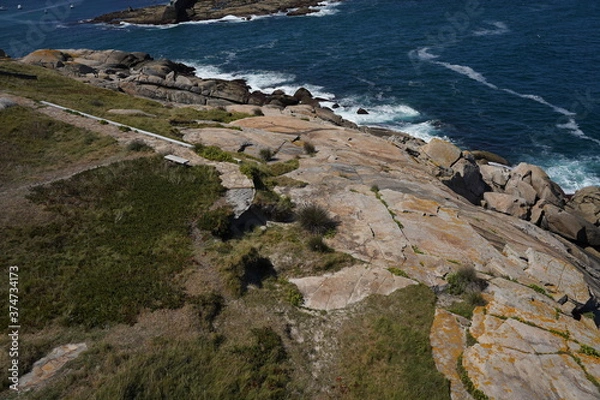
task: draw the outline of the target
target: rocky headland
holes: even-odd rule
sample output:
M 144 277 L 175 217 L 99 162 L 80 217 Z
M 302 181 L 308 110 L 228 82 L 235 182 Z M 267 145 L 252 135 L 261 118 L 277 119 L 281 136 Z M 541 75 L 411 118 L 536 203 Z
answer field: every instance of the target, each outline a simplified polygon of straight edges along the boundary
M 206 0 L 174 0 L 165 5 L 148 7 L 136 9 L 130 8 L 126 10 L 106 14 L 92 19 L 91 23 L 104 23 L 113 24 L 126 23 L 155 25 L 172 24 L 189 21 L 197 21 L 221 19 L 227 16 L 233 16 L 250 19 L 254 16 L 259 16 L 280 13 L 285 13 L 289 16 L 296 16 L 309 14 L 318 11 L 317 7 L 321 1 L 309 0 L 230 0 L 217 2 Z
M 245 82 L 195 77 L 193 68 L 167 60 L 155 60 L 147 54 L 116 51 L 68 50 L 39 50 L 23 58 L 20 62 L 43 66 L 89 84 L 163 102 L 250 112 L 260 108 L 261 115 L 232 122 L 230 128 L 191 128 L 182 130 L 184 142 L 210 144 L 232 153 L 243 152 L 257 157 L 260 148 L 276 148 L 278 161 L 299 159 L 299 167 L 284 176 L 306 185 L 275 188 L 296 203 L 319 203 L 333 214 L 339 223 L 337 234 L 326 241 L 330 247 L 353 256 L 358 264 L 335 273 L 290 279 L 302 292 L 307 309 L 327 311 L 349 309 L 374 293 L 387 295 L 407 285 L 426 284 L 439 296 L 430 339 L 437 368 L 450 380 L 452 399 L 488 398 L 495 399 L 597 399 L 600 395 L 600 332 L 591 318 L 573 319 L 571 312 L 576 304 L 586 302 L 591 294 L 600 295 L 600 187 L 589 187 L 568 195 L 538 166 L 521 163 L 512 167 L 497 156 L 481 151 L 467 151 L 436 138 L 428 143 L 399 132 L 358 126 L 341 118 L 302 88 L 293 94 L 252 92 Z M 450 277 L 465 266 L 475 270 L 485 302 L 476 308 L 470 320 L 447 310 L 456 297 L 450 292 Z M 294 261 L 286 254 L 270 254 L 275 269 Z M 186 148 L 170 150 L 197 163 L 207 162 Z M 298 142 L 311 142 L 317 150 L 313 156 L 304 155 Z M 227 176 L 232 164 L 221 170 Z M 249 201 L 245 210 L 253 212 Z

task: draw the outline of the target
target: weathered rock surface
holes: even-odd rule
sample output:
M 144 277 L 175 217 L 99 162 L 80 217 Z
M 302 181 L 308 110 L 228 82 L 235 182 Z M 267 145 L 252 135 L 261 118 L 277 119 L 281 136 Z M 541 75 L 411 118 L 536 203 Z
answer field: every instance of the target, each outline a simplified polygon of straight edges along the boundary
M 600 187 L 596 186 L 589 186 L 577 191 L 568 202 L 566 208 L 571 211 L 581 216 L 589 222 L 596 226 L 600 226 Z
M 375 267 L 367 267 L 363 265 L 356 265 L 332 274 L 320 276 L 293 279 L 289 280 L 296 285 L 304 295 L 304 306 L 312 309 L 323 310 L 331 310 L 343 308 L 360 301 L 372 294 L 380 294 L 387 295 L 406 286 L 417 284 L 415 281 L 399 276 L 394 275 L 386 269 Z
M 45 357 L 35 362 L 31 372 L 22 376 L 19 381 L 19 388 L 22 390 L 27 390 L 35 387 L 43 383 L 54 376 L 70 361 L 76 358 L 87 349 L 87 345 L 84 342 L 79 344 L 69 344 L 58 347 L 54 349 Z

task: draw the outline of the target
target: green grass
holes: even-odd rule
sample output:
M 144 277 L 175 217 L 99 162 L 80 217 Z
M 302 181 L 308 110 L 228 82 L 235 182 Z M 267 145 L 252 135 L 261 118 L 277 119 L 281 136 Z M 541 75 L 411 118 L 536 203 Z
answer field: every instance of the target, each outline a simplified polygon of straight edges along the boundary
M 395 267 L 388 268 L 388 270 L 394 275 L 403 277 L 408 278 L 410 278 L 406 272 L 400 269 Z
M 340 333 L 340 353 L 333 384 L 334 390 L 338 396 L 351 399 L 450 399 L 449 382 L 437 370 L 432 356 L 429 337 L 435 306 L 435 295 L 424 285 L 413 285 L 387 296 L 372 296 L 365 301 L 366 312 L 363 317 L 354 319 L 344 325 Z
M 528 287 L 532 289 L 538 293 L 548 297 L 551 298 L 552 298 L 552 296 L 548 294 L 546 290 L 544 288 L 534 284 L 530 284 Z
M 489 397 L 482 391 L 476 388 L 474 384 L 468 375 L 468 371 L 464 367 L 462 363 L 463 359 L 462 353 L 457 360 L 457 371 L 465 388 L 470 395 L 476 400 L 489 400 Z
M 81 160 L 90 161 L 96 160 L 121 151 L 114 139 L 96 134 L 49 118 L 44 115 L 27 108 L 17 106 L 0 111 L 0 157 L 2 164 L 0 171 L 0 185 L 15 181 L 24 182 L 34 180 L 39 173 L 60 169 Z
M 44 206 L 52 215 L 46 223 L 29 224 L 25 221 L 19 226 L 1 228 L 0 252 L 5 255 L 3 265 L 22 265 L 21 294 L 29 300 L 20 317 L 21 323 L 29 329 L 40 328 L 54 320 L 67 325 L 82 325 L 90 327 L 120 322 L 132 323 L 142 308 L 176 307 L 182 305 L 183 293 L 170 278 L 185 266 L 192 255 L 191 242 L 188 232 L 195 219 L 209 208 L 222 192 L 216 172 L 208 167 L 183 168 L 169 165 L 158 156 L 123 162 L 84 172 L 66 180 L 35 188 L 30 198 L 33 202 Z M 2 316 L 2 323 L 6 323 L 6 316 Z
M 37 75 L 37 80 L 24 80 L 4 75 L 0 76 L 0 87 L 9 92 L 27 97 L 39 101 L 48 101 L 69 108 L 103 118 L 112 120 L 144 130 L 175 138 L 181 138 L 180 132 L 174 129 L 170 121 L 187 121 L 206 120 L 224 123 L 228 123 L 235 120 L 253 116 L 245 113 L 232 113 L 222 109 L 198 110 L 190 107 L 176 108 L 167 108 L 158 102 L 128 95 L 114 91 L 96 87 L 62 76 L 57 72 L 40 67 L 20 64 L 12 61 L 0 61 L 0 68 L 5 71 Z M 138 109 L 155 116 L 135 115 L 122 115 L 107 113 L 111 109 Z
M 88 384 L 73 392 L 71 386 L 78 383 L 62 378 L 59 384 L 32 394 L 31 399 L 85 399 L 100 400 L 127 399 L 230 399 L 283 400 L 289 398 L 291 392 L 289 386 L 292 371 L 289 365 L 287 352 L 279 335 L 269 327 L 249 328 L 246 344 L 231 344 L 221 335 L 205 335 L 191 340 L 155 341 L 146 349 L 130 355 L 126 353 L 115 353 L 115 349 L 107 345 L 97 345 L 71 364 L 79 381 Z M 98 371 L 113 372 L 107 374 Z
M 469 291 L 481 291 L 485 286 L 485 281 L 477 277 L 476 271 L 473 267 L 465 266 L 460 268 L 455 272 L 449 275 L 445 278 L 450 285 L 446 291 L 451 294 L 459 295 Z

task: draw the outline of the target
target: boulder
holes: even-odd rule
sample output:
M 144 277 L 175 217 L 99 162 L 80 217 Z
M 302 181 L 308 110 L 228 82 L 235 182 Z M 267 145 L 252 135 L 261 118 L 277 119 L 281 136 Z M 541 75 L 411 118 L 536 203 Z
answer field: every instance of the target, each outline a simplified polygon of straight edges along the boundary
M 326 121 L 331 122 L 338 126 L 342 124 L 344 119 L 340 116 L 336 114 L 330 109 L 326 107 L 319 107 L 315 109 L 318 118 L 322 119 Z
M 490 188 L 482 178 L 479 168 L 475 163 L 464 158 L 460 158 L 457 162 L 453 164 L 452 169 L 453 173 L 450 179 L 442 179 L 442 182 L 445 184 L 455 192 L 461 195 L 474 204 L 479 204 L 482 198 L 482 195 Z
M 479 164 L 483 164 L 494 163 L 503 165 L 508 166 L 509 162 L 504 158 L 494 153 L 488 151 L 476 150 L 470 151 L 475 158 L 475 159 Z
M 18 105 L 13 100 L 6 98 L 4 98 L 0 97 L 0 110 L 6 109 Z
M 455 145 L 437 138 L 434 138 L 420 149 L 437 165 L 445 168 L 449 168 L 462 156 L 462 151 Z
M 369 113 L 368 111 L 363 108 L 359 108 L 357 111 L 357 114 L 362 115 L 368 115 Z
M 7 54 L 6 54 L 4 50 L 0 49 L 0 59 L 7 58 L 9 58 Z
M 576 192 L 569 201 L 566 206 L 568 210 L 577 214 L 596 226 L 600 226 L 600 186 L 590 186 L 581 189 Z
M 537 200 L 537 193 L 535 189 L 528 183 L 522 180 L 516 179 L 510 179 L 505 186 L 504 191 L 507 195 L 508 194 L 525 199 L 528 205 L 534 205 Z
M 483 196 L 486 208 L 506 214 L 514 216 L 518 218 L 526 220 L 529 215 L 529 207 L 525 199 L 508 194 L 493 192 L 485 192 Z
M 536 192 L 539 199 L 542 199 L 559 207 L 563 207 L 565 203 L 565 194 L 558 184 L 557 184 L 550 179 L 543 169 L 537 166 L 525 163 L 521 163 L 512 170 L 511 179 L 524 181 L 533 187 Z
M 310 105 L 314 107 L 318 107 L 319 105 L 319 101 L 313 97 L 312 93 L 308 90 L 302 87 L 301 87 L 294 93 L 293 97 L 298 100 L 299 104 L 306 104 Z
M 510 169 L 505 167 L 487 164 L 483 164 L 479 166 L 479 167 L 482 178 L 494 191 L 502 191 L 506 185 L 510 177 Z
M 42 66 L 42 67 L 54 69 L 63 67 L 67 61 L 71 59 L 71 56 L 58 50 L 42 49 L 44 50 L 37 50 L 23 57 L 21 61 L 27 64 Z
M 600 246 L 600 229 L 580 216 L 573 214 L 558 207 L 553 204 L 547 203 L 542 206 L 543 210 L 543 215 L 541 219 L 540 226 L 565 238 L 579 244 L 583 247 L 591 246 L 596 248 Z

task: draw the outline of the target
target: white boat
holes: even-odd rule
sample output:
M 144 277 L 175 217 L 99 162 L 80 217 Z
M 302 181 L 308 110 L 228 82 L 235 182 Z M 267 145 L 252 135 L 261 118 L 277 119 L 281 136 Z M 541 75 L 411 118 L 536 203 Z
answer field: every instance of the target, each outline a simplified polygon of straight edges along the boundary
M 18 10 L 21 10 L 22 9 L 22 5 L 20 3 L 17 7 Z

